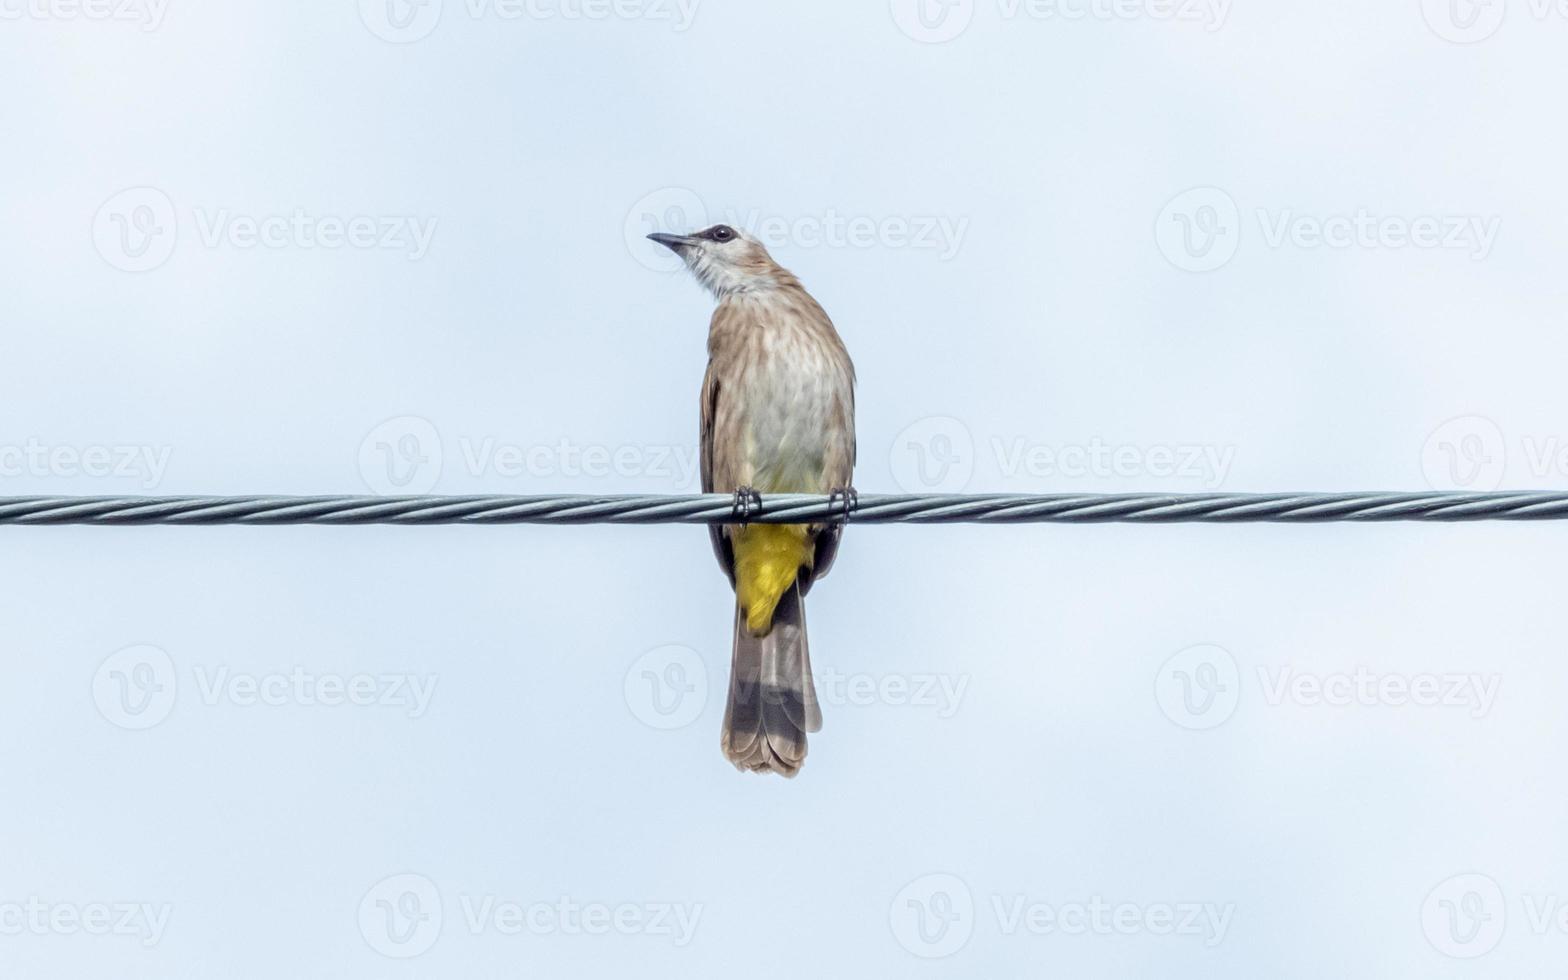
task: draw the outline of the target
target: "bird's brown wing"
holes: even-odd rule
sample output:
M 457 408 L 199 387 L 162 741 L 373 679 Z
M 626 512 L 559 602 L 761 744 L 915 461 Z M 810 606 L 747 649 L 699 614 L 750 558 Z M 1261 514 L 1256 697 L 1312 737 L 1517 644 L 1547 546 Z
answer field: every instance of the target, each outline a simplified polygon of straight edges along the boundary
M 713 484 L 713 468 L 712 461 L 715 421 L 718 414 L 718 401 L 721 396 L 721 384 L 710 360 L 704 380 L 701 396 L 700 453 L 701 488 L 704 493 L 725 492 L 734 488 L 728 488 L 724 491 L 716 490 Z M 735 578 L 733 550 L 730 542 L 721 525 L 709 525 L 708 529 L 712 546 L 719 563 L 734 586 Z
M 802 596 L 808 593 L 815 581 L 827 575 L 836 557 L 844 527 L 842 522 L 821 526 L 815 538 L 814 562 L 810 574 L 801 577 Z M 830 462 L 829 484 L 831 488 L 849 488 L 852 483 L 852 474 L 858 453 L 854 430 L 854 401 L 853 374 L 851 368 L 851 382 L 847 396 L 848 404 L 840 407 L 844 415 L 839 421 L 849 433 L 849 459 Z

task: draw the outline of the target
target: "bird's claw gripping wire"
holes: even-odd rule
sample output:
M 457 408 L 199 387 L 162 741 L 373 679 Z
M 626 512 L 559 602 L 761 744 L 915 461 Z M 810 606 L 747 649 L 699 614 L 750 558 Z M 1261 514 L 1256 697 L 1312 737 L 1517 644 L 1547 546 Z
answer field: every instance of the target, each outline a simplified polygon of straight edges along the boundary
M 838 519 L 846 523 L 851 515 L 859 507 L 859 493 L 853 486 L 832 489 L 829 494 L 829 506 L 830 510 L 835 506 L 841 505 L 842 509 Z
M 762 505 L 762 499 L 760 494 L 754 487 L 744 486 L 735 490 L 732 508 L 732 514 L 744 525 L 748 524 L 751 517 L 760 512 Z

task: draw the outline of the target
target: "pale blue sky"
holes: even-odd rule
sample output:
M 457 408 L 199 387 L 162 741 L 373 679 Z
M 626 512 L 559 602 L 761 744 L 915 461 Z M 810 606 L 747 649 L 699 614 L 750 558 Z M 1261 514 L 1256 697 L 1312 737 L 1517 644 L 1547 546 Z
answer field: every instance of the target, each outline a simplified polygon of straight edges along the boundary
M 1568 17 L 1531 0 L 1177 4 L 1075 0 L 865 4 L 559 0 L 137 2 L 105 21 L 64 0 L 0 0 L 3 315 L 0 493 L 688 492 L 709 300 L 640 234 L 707 218 L 751 226 L 832 313 L 859 367 L 860 490 L 1134 491 L 1559 487 L 1568 482 L 1563 384 L 1568 146 L 1560 129 Z M 1544 975 L 1568 956 L 1562 559 L 1568 528 L 1480 526 L 856 528 L 810 602 L 810 622 L 827 723 L 795 783 L 734 773 L 718 752 L 732 600 L 700 528 L 6 529 L 0 570 L 11 679 L 1 688 L 0 975 L 22 978 L 686 976 L 1524 977 Z

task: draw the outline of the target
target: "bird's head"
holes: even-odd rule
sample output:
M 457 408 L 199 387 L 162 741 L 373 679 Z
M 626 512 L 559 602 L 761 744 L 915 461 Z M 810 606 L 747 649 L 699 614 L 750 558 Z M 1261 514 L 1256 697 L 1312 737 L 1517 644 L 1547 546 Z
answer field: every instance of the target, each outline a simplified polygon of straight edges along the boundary
M 738 294 L 772 289 L 796 281 L 790 273 L 777 264 L 759 241 L 745 232 L 720 224 L 691 235 L 653 234 L 647 237 L 673 250 L 684 262 L 701 284 L 719 299 Z

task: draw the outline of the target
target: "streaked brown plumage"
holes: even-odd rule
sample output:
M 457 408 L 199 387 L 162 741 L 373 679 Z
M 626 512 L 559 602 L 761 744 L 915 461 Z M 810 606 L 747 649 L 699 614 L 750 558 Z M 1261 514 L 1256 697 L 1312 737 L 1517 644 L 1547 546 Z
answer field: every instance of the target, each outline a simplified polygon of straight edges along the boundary
M 651 235 L 678 253 L 718 301 L 709 332 L 709 361 L 701 396 L 702 483 L 705 492 L 810 493 L 849 492 L 855 457 L 853 364 L 830 319 L 793 274 L 777 265 L 757 240 L 721 224 L 694 236 Z M 715 552 L 737 593 L 730 690 L 721 741 L 726 757 L 740 769 L 795 776 L 807 756 L 807 733 L 820 729 L 821 716 L 811 675 L 803 602 L 813 583 L 826 574 L 835 557 L 842 529 L 840 525 L 781 526 L 734 525 L 709 528 Z

